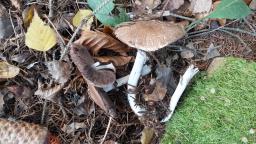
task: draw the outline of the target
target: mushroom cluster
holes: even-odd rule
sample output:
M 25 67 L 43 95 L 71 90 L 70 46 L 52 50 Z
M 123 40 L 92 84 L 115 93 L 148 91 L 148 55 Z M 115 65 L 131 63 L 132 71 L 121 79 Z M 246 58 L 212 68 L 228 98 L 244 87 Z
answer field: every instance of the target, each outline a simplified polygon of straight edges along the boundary
M 146 52 L 159 50 L 169 44 L 174 42 L 183 37 L 186 33 L 184 28 L 187 23 L 185 22 L 178 23 L 164 22 L 156 20 L 151 20 L 149 21 L 141 21 L 124 23 L 120 25 L 116 28 L 114 33 L 119 40 L 131 47 L 138 49 L 137 52 L 135 61 L 131 72 L 128 80 L 128 84 L 127 88 L 129 92 L 128 95 L 128 100 L 131 108 L 137 116 L 142 116 L 146 109 L 143 108 L 136 104 L 136 96 L 135 92 L 143 67 L 148 59 Z M 191 79 L 199 70 L 192 65 L 187 70 L 183 76 L 181 77 L 178 85 L 170 101 L 170 105 L 169 107 L 170 113 L 160 121 L 165 122 L 169 120 L 175 108 L 180 97 Z

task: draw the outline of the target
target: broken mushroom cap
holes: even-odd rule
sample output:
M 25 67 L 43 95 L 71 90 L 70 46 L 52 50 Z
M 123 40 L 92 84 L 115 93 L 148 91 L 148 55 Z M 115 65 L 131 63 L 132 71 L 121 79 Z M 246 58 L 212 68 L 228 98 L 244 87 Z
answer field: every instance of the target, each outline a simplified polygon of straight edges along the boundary
M 171 43 L 172 43 L 183 37 L 186 33 L 184 28 L 187 23 L 184 22 L 178 23 L 165 22 L 156 20 L 151 20 L 149 21 L 144 21 L 130 22 L 122 24 L 117 27 L 114 32 L 117 38 L 124 43 L 131 47 L 139 49 L 146 51 L 155 51 L 164 47 Z
M 105 69 L 98 69 L 93 65 L 94 63 L 93 59 L 89 52 L 87 48 L 81 45 L 76 44 L 74 43 L 71 47 L 70 51 L 70 55 L 72 60 L 75 64 L 81 73 L 81 74 L 87 81 L 91 82 L 94 86 L 99 87 L 105 87 L 109 85 L 111 85 L 115 82 L 116 78 L 115 72 L 111 71 L 113 70 Z

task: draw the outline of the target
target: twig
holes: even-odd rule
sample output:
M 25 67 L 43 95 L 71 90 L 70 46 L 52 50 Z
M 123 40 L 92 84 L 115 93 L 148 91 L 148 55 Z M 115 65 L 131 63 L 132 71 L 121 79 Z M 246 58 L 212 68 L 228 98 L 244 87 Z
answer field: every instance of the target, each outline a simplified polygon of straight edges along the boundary
M 253 33 L 248 31 L 247 31 L 237 28 L 224 27 L 220 29 L 227 30 L 234 31 L 247 34 L 249 35 L 256 36 L 256 34 L 254 31 Z
M 246 18 L 243 18 L 244 22 L 246 23 L 253 33 L 255 33 L 256 32 L 256 28 L 255 28 L 250 24 Z
M 44 123 L 44 119 L 47 105 L 47 100 L 44 100 L 43 110 L 42 113 L 41 120 L 41 124 L 43 124 Z
M 92 13 L 93 14 L 91 14 L 87 16 L 82 20 L 80 24 L 76 29 L 68 43 L 64 49 L 61 55 L 60 61 L 61 60 L 62 60 L 66 54 L 68 49 L 76 36 L 79 31 L 87 22 L 90 18 L 94 15 L 107 4 L 112 0 L 105 0 L 102 4 L 97 7 Z
M 53 8 L 53 0 L 49 0 L 48 7 L 49 11 L 48 16 L 50 18 L 52 18 L 54 13 Z
M 18 49 L 20 49 L 20 47 L 17 37 L 18 35 L 15 29 L 15 27 L 11 16 L 11 12 L 9 8 L 9 18 L 14 32 L 15 36 Z
M 109 119 L 107 127 L 103 138 L 100 144 L 103 144 L 106 138 L 108 132 L 110 128 L 111 123 L 113 118 L 110 116 Z

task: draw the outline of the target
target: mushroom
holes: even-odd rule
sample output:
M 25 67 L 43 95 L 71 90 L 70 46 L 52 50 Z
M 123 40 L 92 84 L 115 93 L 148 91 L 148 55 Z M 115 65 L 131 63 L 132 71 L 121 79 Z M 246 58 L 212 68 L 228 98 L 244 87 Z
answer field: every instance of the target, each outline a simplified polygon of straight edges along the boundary
M 83 77 L 86 81 L 88 85 L 88 93 L 91 99 L 101 108 L 108 114 L 112 117 L 115 117 L 116 113 L 114 108 L 114 104 L 103 90 L 102 88 L 107 87 L 115 82 L 116 78 L 115 73 L 112 71 L 103 67 L 99 66 L 99 63 L 94 63 L 93 59 L 89 53 L 87 48 L 80 45 L 74 43 L 71 47 L 70 51 L 70 55 L 72 60 L 75 64 Z M 107 68 L 110 66 L 106 66 Z
M 148 58 L 144 51 L 155 51 L 161 49 L 169 44 L 174 42 L 183 37 L 186 33 L 184 28 L 187 22 L 176 23 L 157 21 L 159 20 L 152 20 L 148 21 L 144 21 L 130 22 L 122 24 L 117 27 L 114 32 L 117 38 L 124 43 L 131 47 L 138 49 L 133 67 L 129 77 L 128 84 L 127 88 L 129 92 L 128 95 L 128 100 L 131 108 L 137 116 L 142 116 L 145 109 L 137 105 L 135 101 L 136 99 L 136 95 L 135 93 L 139 78 L 140 77 L 143 65 L 145 64 Z

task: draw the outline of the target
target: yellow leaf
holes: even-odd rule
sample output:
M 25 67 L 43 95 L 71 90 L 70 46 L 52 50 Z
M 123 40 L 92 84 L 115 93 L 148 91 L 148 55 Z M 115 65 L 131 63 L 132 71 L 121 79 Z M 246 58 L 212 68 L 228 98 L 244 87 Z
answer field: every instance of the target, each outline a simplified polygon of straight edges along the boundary
M 6 62 L 0 62 L 0 78 L 12 78 L 19 74 L 20 69 L 17 67 Z
M 54 30 L 48 25 L 46 25 L 38 15 L 38 14 L 34 9 L 34 15 L 31 23 L 29 27 L 25 36 L 25 43 L 29 48 L 34 49 L 40 51 L 47 51 L 51 48 L 56 44 L 56 34 Z
M 92 12 L 91 10 L 84 9 L 82 10 L 83 9 L 79 10 L 73 18 L 72 22 L 74 26 L 78 27 L 83 19 L 93 13 Z M 81 29 L 85 30 L 89 30 L 93 21 L 93 17 L 92 17 L 87 21 L 86 25 Z

